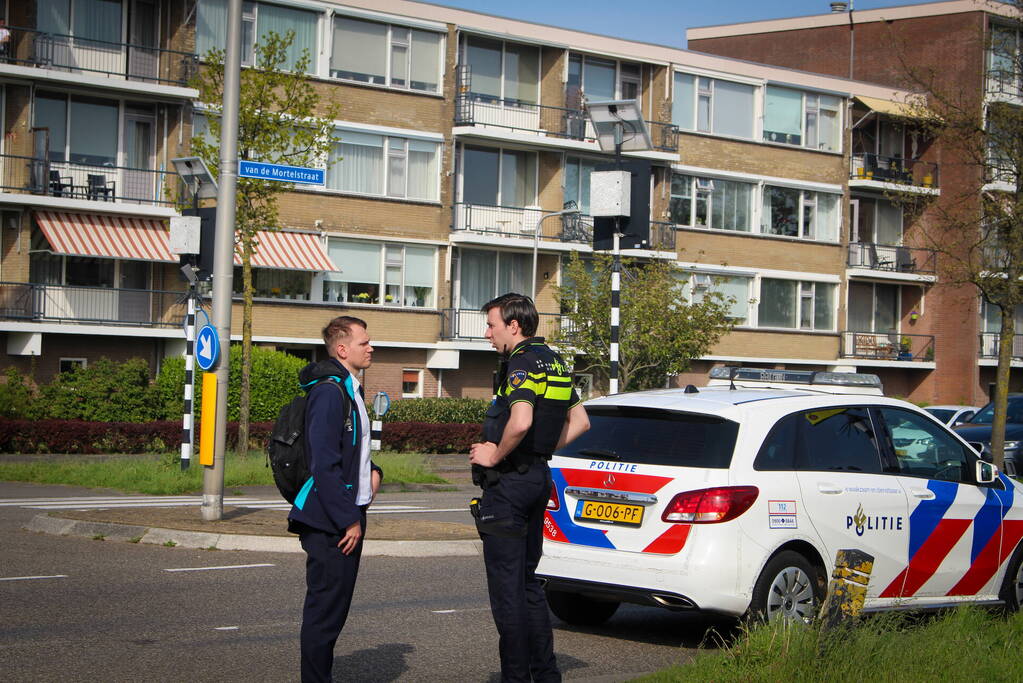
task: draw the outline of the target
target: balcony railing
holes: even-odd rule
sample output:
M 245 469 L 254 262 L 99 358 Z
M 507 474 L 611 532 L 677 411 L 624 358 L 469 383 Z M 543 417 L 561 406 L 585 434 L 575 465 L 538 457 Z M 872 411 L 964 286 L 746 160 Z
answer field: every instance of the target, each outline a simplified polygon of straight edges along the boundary
M 990 358 L 997 359 L 1000 346 L 1000 333 L 995 333 L 982 333 L 980 336 L 980 343 L 979 356 L 982 358 Z M 1015 360 L 1023 358 L 1023 334 L 1014 334 L 1013 341 L 1012 356 Z
M 987 84 L 986 91 L 988 95 L 1000 96 L 1014 98 L 1023 98 L 1023 82 L 1018 72 L 1011 70 L 999 70 L 989 70 L 987 74 Z
M 650 221 L 650 232 L 649 249 L 656 251 L 674 252 L 676 249 L 676 225 L 666 222 Z
M 115 325 L 149 327 L 181 327 L 186 310 L 183 292 L 52 285 L 0 282 L 0 319 L 24 321 Z
M 934 250 L 923 248 L 867 243 L 849 243 L 848 266 L 888 272 L 915 274 L 934 274 L 936 266 L 936 254 Z
M 533 239 L 537 227 L 537 223 L 546 211 L 537 207 L 525 208 L 459 203 L 455 205 L 453 231 L 469 231 L 487 235 Z M 592 242 L 592 220 L 589 216 L 575 215 L 545 218 L 541 226 L 540 238 L 568 242 Z
M 108 165 L 97 165 L 75 162 L 51 161 L 47 159 L 6 154 L 0 156 L 0 190 L 58 197 L 99 201 L 116 201 L 129 203 L 153 205 L 172 205 L 164 186 L 169 181 L 177 181 L 177 174 L 146 169 Z
M 862 332 L 842 331 L 841 357 L 879 360 L 920 361 L 932 361 L 934 357 L 934 335 Z
M 873 180 L 888 183 L 930 189 L 939 187 L 938 164 L 896 157 L 889 157 L 872 154 L 853 154 L 852 159 L 850 179 Z
M 485 340 L 486 322 L 486 315 L 478 310 L 466 309 L 449 309 L 441 309 L 442 322 L 441 329 L 441 338 L 445 340 Z M 539 313 L 539 321 L 536 335 L 550 339 L 560 330 L 572 330 L 572 323 L 568 318 L 557 313 Z
M 126 43 L 105 41 L 44 32 L 26 28 L 8 27 L 10 37 L 5 52 L 0 51 L 0 61 L 52 70 L 112 77 L 149 83 L 184 86 L 197 70 L 198 58 L 191 53 Z

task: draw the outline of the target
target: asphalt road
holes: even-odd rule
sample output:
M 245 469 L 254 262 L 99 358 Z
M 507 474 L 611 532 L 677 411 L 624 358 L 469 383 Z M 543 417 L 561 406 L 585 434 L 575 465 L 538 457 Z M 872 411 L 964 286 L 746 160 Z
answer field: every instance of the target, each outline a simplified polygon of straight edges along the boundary
M 303 585 L 303 554 L 195 550 L 29 533 L 20 527 L 38 511 L 6 506 L 0 509 L 0 666 L 4 681 L 297 681 L 297 648 Z M 352 611 L 336 648 L 335 679 L 349 681 L 476 681 L 497 679 L 497 638 L 488 606 L 480 557 L 402 558 L 372 557 L 364 559 Z M 639 607 L 623 607 L 605 626 L 580 630 L 555 620 L 555 648 L 566 680 L 621 680 L 687 659 L 706 634 L 706 622 L 690 616 Z M 0 495 L 6 498 L 81 495 L 80 490 L 46 486 L 1 484 Z

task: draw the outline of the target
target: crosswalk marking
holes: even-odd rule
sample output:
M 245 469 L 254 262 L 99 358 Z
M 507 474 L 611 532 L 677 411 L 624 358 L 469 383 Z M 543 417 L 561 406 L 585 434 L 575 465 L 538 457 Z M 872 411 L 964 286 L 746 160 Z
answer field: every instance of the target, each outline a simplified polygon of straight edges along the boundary
M 67 575 L 47 575 L 45 576 L 30 576 L 8 577 L 4 577 L 0 578 L 0 581 L 20 581 L 29 580 L 48 579 L 67 578 Z
M 175 568 L 165 568 L 164 572 L 195 572 L 200 571 L 223 570 L 251 568 L 274 567 L 274 564 L 264 563 L 258 563 L 256 564 L 246 564 L 240 565 L 218 566 L 195 567 Z
M 31 498 L 14 498 L 0 499 L 0 507 L 15 507 L 44 510 L 89 510 L 156 507 L 160 508 L 181 507 L 201 507 L 202 497 L 198 495 L 170 496 L 127 495 L 125 496 L 94 496 Z M 368 514 L 378 514 L 459 512 L 465 509 L 461 507 L 437 509 L 422 505 L 426 500 L 412 500 L 392 503 L 376 503 L 368 510 Z M 291 509 L 291 505 L 279 498 L 224 497 L 224 506 L 287 511 Z

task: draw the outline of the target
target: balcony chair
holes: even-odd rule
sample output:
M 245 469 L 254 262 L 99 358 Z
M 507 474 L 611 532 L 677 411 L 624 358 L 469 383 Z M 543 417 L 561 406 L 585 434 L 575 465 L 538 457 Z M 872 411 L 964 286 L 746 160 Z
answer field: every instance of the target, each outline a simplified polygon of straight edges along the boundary
M 101 195 L 104 201 L 113 201 L 115 194 L 115 181 L 112 180 L 108 181 L 105 175 L 99 174 L 87 174 L 87 198 L 91 200 L 99 200 Z
M 891 266 L 895 265 L 895 262 L 887 258 L 884 258 L 879 255 L 876 244 L 872 243 L 867 245 L 867 254 L 870 268 L 876 270 L 891 270 Z
M 49 183 L 50 191 L 53 196 L 60 197 L 69 196 L 73 195 L 73 178 L 69 176 L 61 176 L 59 171 L 53 170 L 49 170 Z
M 896 251 L 896 269 L 900 272 L 914 272 L 916 269 L 916 262 L 910 249 L 906 247 L 898 247 Z

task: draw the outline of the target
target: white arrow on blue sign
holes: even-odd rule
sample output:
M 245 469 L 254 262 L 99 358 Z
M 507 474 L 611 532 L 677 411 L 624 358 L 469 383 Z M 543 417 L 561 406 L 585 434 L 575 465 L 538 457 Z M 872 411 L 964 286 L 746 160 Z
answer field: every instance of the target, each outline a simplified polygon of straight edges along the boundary
M 304 184 L 325 185 L 325 169 L 298 167 L 249 161 L 240 161 L 238 175 L 242 177 Z
M 198 332 L 196 344 L 196 361 L 199 367 L 204 371 L 210 370 L 216 362 L 219 356 L 220 344 L 216 328 L 210 325 L 205 325 Z

